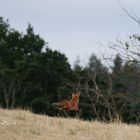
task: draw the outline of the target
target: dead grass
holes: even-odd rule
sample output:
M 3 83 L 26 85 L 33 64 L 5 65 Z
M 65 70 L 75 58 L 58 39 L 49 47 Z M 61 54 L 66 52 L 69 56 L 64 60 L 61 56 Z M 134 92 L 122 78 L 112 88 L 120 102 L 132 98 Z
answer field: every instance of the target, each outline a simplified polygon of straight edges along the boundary
M 91 122 L 87 121 L 83 121 L 76 119 L 66 118 L 68 119 L 62 118 L 54 118 L 46 116 L 36 115 L 28 111 L 18 110 L 6 110 L 0 109 L 0 140 L 140 140 L 140 126 L 136 125 L 131 125 L 112 123 L 108 124 L 100 123 L 95 121 Z

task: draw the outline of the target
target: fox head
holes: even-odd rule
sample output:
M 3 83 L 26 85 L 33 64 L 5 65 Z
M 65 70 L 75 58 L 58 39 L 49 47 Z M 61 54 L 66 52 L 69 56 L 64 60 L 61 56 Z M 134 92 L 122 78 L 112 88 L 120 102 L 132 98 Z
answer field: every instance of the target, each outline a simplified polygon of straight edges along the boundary
M 73 92 L 72 96 L 72 100 L 78 100 L 80 95 L 80 92 L 77 92 L 75 95 Z

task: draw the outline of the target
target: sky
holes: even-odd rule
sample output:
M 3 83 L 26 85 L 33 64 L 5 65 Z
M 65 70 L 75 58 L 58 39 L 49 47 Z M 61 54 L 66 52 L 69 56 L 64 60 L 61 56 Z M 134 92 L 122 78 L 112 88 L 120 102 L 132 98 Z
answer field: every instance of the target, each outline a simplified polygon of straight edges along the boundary
M 66 55 L 72 66 L 79 56 L 81 65 L 87 65 L 88 61 L 91 54 L 96 54 L 99 58 L 103 55 L 110 55 L 114 52 L 107 47 L 108 42 L 114 42 L 118 36 L 121 38 L 126 37 L 132 34 L 139 33 L 140 29 L 136 22 L 131 19 L 125 14 L 120 5 L 120 3 L 130 12 L 135 14 L 140 18 L 140 0 L 0 0 L 0 16 L 4 17 L 4 19 L 9 19 L 10 25 L 21 32 L 25 32 L 29 22 L 34 28 L 35 33 L 40 35 L 48 44 L 51 49 L 60 51 Z

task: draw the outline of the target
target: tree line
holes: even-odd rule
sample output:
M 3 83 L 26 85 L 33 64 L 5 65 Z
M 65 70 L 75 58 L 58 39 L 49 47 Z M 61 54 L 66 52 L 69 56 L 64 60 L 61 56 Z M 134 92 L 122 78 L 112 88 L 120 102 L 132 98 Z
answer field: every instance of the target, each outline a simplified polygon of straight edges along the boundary
M 89 59 L 87 66 L 81 66 L 78 60 L 75 64 L 73 69 L 64 53 L 54 50 L 48 47 L 47 42 L 39 35 L 34 33 L 33 27 L 29 24 L 28 25 L 25 33 L 20 32 L 10 26 L 9 21 L 0 17 L 0 105 L 2 108 L 11 109 L 16 108 L 31 109 L 34 113 L 46 114 L 52 116 L 64 116 L 65 114 L 52 106 L 52 103 L 58 100 L 71 98 L 71 93 L 77 91 L 81 92 L 79 104 L 81 111 L 79 118 L 87 120 L 96 120 L 108 122 L 113 121 L 121 121 L 129 123 L 140 123 L 140 79 L 139 46 L 138 47 L 140 39 L 139 35 L 132 35 L 129 42 L 122 42 L 120 41 L 116 44 L 111 44 L 111 47 L 119 50 L 121 52 L 116 55 L 112 61 L 114 63 L 109 67 L 105 66 L 99 58 L 93 54 Z M 70 111 L 67 115 L 71 116 L 75 116 L 75 112 Z M 136 41 L 137 43 L 137 49 L 136 46 Z

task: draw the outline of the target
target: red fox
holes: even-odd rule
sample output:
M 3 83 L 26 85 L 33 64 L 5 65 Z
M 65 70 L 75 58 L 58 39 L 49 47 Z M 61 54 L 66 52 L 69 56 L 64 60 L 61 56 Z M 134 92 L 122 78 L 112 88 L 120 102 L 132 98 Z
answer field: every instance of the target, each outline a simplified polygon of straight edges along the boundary
M 70 100 L 63 100 L 59 102 L 55 103 L 52 104 L 54 105 L 60 110 L 64 110 L 68 111 L 73 110 L 77 112 L 78 110 L 79 112 L 78 104 L 80 93 L 81 92 L 77 92 L 75 95 L 73 92 L 72 97 L 73 98 L 69 101 Z

